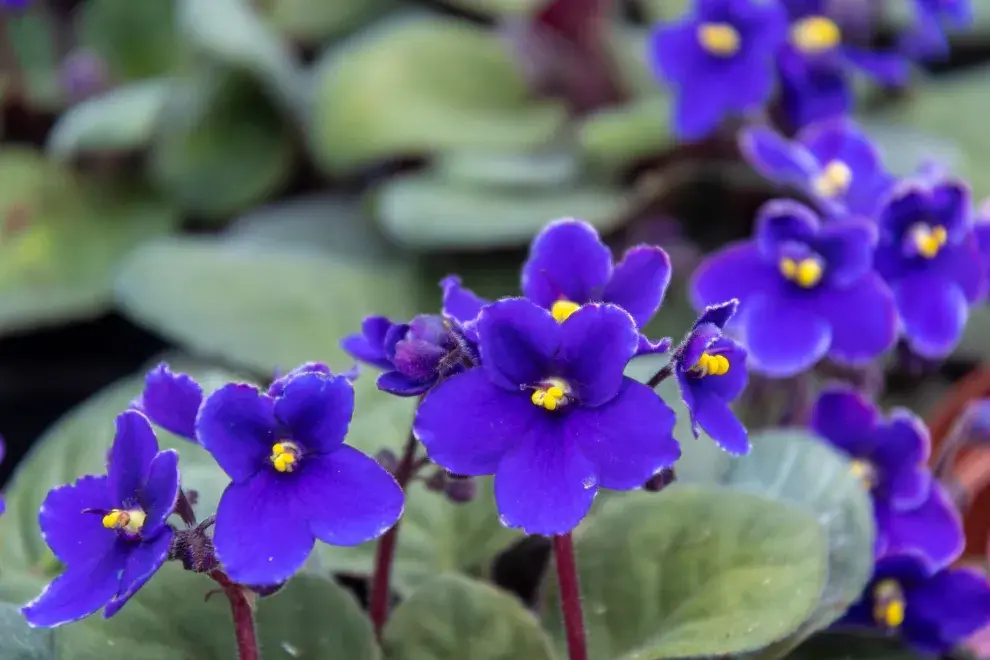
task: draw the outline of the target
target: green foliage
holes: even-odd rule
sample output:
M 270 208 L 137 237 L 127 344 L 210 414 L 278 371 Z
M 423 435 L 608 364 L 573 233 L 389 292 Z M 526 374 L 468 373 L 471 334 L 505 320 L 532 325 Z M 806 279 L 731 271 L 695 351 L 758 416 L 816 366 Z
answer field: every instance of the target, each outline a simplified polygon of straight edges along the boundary
M 334 37 L 340 36 L 359 26 L 367 20 L 397 5 L 397 0 L 336 0 L 332 3 L 321 0 L 271 0 L 262 4 L 261 9 L 273 27 L 286 37 L 302 43 L 319 45 Z
M 54 646 L 53 633 L 49 630 L 31 628 L 20 614 L 15 605 L 8 603 L 0 603 L 0 649 L 3 653 L 4 660 L 54 660 Z
M 590 657 L 629 660 L 636 658 L 675 658 L 734 654 L 760 649 L 793 632 L 813 612 L 825 582 L 827 543 L 823 530 L 812 513 L 796 506 L 757 495 L 716 487 L 675 485 L 659 493 L 635 492 L 611 498 L 574 536 Z M 557 586 L 552 584 L 547 589 L 546 623 L 562 648 L 563 644 L 562 622 L 556 602 Z
M 175 27 L 176 12 L 174 0 L 142 0 L 139 4 L 126 0 L 89 0 L 80 7 L 79 24 L 81 42 L 100 56 L 107 64 L 111 77 L 118 81 L 135 80 L 165 75 L 176 71 L 185 53 Z

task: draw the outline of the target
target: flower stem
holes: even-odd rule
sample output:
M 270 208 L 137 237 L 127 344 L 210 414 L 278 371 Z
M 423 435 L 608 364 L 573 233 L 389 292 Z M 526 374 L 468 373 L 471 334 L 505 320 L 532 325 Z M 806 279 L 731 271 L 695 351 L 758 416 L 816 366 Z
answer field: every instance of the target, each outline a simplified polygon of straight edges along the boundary
M 673 374 L 673 366 L 675 362 L 675 358 L 671 358 L 670 362 L 657 372 L 647 381 L 646 385 L 652 389 L 654 389 L 662 383 L 667 378 Z
M 250 597 L 246 589 L 232 581 L 223 571 L 216 569 L 209 573 L 210 577 L 218 583 L 230 602 L 231 611 L 235 629 L 235 636 L 239 660 L 260 660 L 260 655 L 255 627 L 253 607 L 249 599 Z
M 371 581 L 371 593 L 369 607 L 369 612 L 376 635 L 380 639 L 388 614 L 390 595 L 390 578 L 401 519 L 381 537 L 377 547 L 374 570 Z M 411 432 L 401 459 L 394 476 L 400 487 L 404 490 L 414 474 L 424 463 L 415 461 L 417 441 Z
M 568 650 L 569 660 L 584 660 L 588 658 L 578 578 L 571 534 L 553 536 L 553 550 L 558 579 Z

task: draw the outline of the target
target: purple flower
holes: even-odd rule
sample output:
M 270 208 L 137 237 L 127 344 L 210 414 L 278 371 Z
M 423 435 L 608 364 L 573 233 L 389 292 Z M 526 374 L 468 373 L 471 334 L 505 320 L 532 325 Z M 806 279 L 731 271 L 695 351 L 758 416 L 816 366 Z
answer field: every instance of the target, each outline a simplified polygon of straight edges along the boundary
M 896 634 L 919 651 L 936 654 L 950 651 L 972 634 L 990 622 L 990 589 L 985 575 L 972 569 L 949 569 L 933 572 L 921 557 L 911 554 L 884 557 L 876 564 L 873 576 L 860 601 L 852 606 L 838 625 L 871 627 Z
M 549 223 L 534 239 L 522 271 L 521 291 L 526 298 L 549 311 L 561 323 L 585 304 L 595 302 L 609 303 L 621 307 L 631 315 L 638 328 L 643 328 L 659 310 L 670 281 L 671 271 L 669 256 L 660 247 L 645 245 L 635 246 L 626 251 L 621 261 L 613 266 L 611 253 L 592 226 L 585 222 L 572 219 L 563 219 Z M 452 276 L 441 282 L 444 292 L 443 305 L 444 313 L 464 324 L 468 335 L 476 338 L 475 323 L 482 309 L 488 302 L 462 286 L 459 278 Z M 642 335 L 637 353 L 665 352 L 670 347 L 670 340 L 665 338 L 654 344 Z
M 348 336 L 341 341 L 341 345 L 353 358 L 384 370 L 377 380 L 378 389 L 400 396 L 418 396 L 432 387 L 440 380 L 476 364 L 476 348 L 465 332 L 456 322 L 433 315 L 419 315 L 407 323 L 394 323 L 385 317 L 377 316 L 368 317 L 362 322 L 362 333 Z
M 962 536 L 958 517 L 944 498 L 944 492 L 933 479 L 926 465 L 930 450 L 928 429 L 914 414 L 904 409 L 894 410 L 886 420 L 859 392 L 843 387 L 835 387 L 823 392 L 813 408 L 810 427 L 851 460 L 851 468 L 871 494 L 877 526 L 876 549 L 878 557 L 890 552 L 915 551 L 924 553 L 936 567 L 952 560 L 961 548 Z
M 723 450 L 733 454 L 746 454 L 750 449 L 747 431 L 728 406 L 744 389 L 747 381 L 746 352 L 738 343 L 722 336 L 722 329 L 736 312 L 738 301 L 733 300 L 722 304 L 709 307 L 695 323 L 691 332 L 675 354 L 676 374 L 682 397 L 690 413 L 693 433 L 698 438 L 700 426 Z
M 174 434 L 196 443 L 195 420 L 204 396 L 202 387 L 188 374 L 172 372 L 167 364 L 163 362 L 150 371 L 145 378 L 145 387 L 141 396 L 130 404 L 132 408 L 141 412 L 157 425 Z
M 677 23 L 661 25 L 652 35 L 649 58 L 657 76 L 678 90 L 673 120 L 674 130 L 683 139 L 694 140 L 704 137 L 716 129 L 728 115 L 751 113 L 760 109 L 772 94 L 774 80 L 773 57 L 785 38 L 786 16 L 778 3 L 753 0 L 696 0 L 693 12 Z
M 911 57 L 921 60 L 946 57 L 949 53 L 949 45 L 945 31 L 946 29 L 961 30 L 970 26 L 974 18 L 973 9 L 971 0 L 914 0 L 915 12 L 915 23 L 902 35 L 899 46 Z
M 903 333 L 913 351 L 924 358 L 940 358 L 949 354 L 960 339 L 969 314 L 969 306 L 981 297 L 984 285 L 981 260 L 973 227 L 970 192 L 965 184 L 952 180 L 936 182 L 903 181 L 892 192 L 878 215 L 880 237 L 875 256 L 875 268 L 889 284 L 895 299 Z
M 179 492 L 178 454 L 172 450 L 160 451 L 149 421 L 139 412 L 127 411 L 117 417 L 115 438 L 108 456 L 108 474 L 104 476 L 84 476 L 73 484 L 58 487 L 49 492 L 40 509 L 39 520 L 44 539 L 55 555 L 67 568 L 33 601 L 21 609 L 31 626 L 52 627 L 86 617 L 105 606 L 104 617 L 112 617 L 143 586 L 168 558 L 174 530 L 165 522 L 174 510 Z
M 740 147 L 748 162 L 763 175 L 772 180 L 794 186 L 810 195 L 827 214 L 834 216 L 852 214 L 873 216 L 894 179 L 884 168 L 876 148 L 854 123 L 847 119 L 816 123 L 802 130 L 792 142 L 769 128 L 757 127 L 742 131 L 740 139 Z
M 981 258 L 984 282 L 984 293 L 990 292 L 990 200 L 985 200 L 981 205 L 974 226 L 974 232 Z
M 759 212 L 754 239 L 733 243 L 708 257 L 693 274 L 690 290 L 696 310 L 734 298 L 740 301 L 739 313 L 733 318 L 729 329 L 737 329 L 748 351 L 751 368 L 774 377 L 787 377 L 805 370 L 826 356 L 842 363 L 863 364 L 893 346 L 896 336 L 896 312 L 889 289 L 872 269 L 872 255 L 877 236 L 873 223 L 851 219 L 835 220 L 822 227 L 812 210 L 794 201 L 778 200 L 769 202 Z
M 414 432 L 434 462 L 453 473 L 466 476 L 495 475 L 495 496 L 503 524 L 534 534 L 550 535 L 568 533 L 586 515 L 599 487 L 623 490 L 639 487 L 661 468 L 674 464 L 681 451 L 673 437 L 674 413 L 650 388 L 623 375 L 624 368 L 637 350 L 638 333 L 631 315 L 613 304 L 585 304 L 560 324 L 551 313 L 524 298 L 508 298 L 484 307 L 477 324 L 482 366 L 451 377 L 426 394 L 414 421 Z
M 322 365 L 308 365 L 277 380 L 266 394 L 247 384 L 227 384 L 208 397 L 201 408 L 195 426 L 201 442 L 232 480 L 220 498 L 213 541 L 217 556 L 231 578 L 241 584 L 266 585 L 282 582 L 298 571 L 311 552 L 316 539 L 335 545 L 356 545 L 376 538 L 396 523 L 403 509 L 403 491 L 377 462 L 343 442 L 353 413 L 354 391 L 347 377 L 330 375 Z
M 4 8 L 17 9 L 28 7 L 34 0 L 0 0 L 0 9 Z

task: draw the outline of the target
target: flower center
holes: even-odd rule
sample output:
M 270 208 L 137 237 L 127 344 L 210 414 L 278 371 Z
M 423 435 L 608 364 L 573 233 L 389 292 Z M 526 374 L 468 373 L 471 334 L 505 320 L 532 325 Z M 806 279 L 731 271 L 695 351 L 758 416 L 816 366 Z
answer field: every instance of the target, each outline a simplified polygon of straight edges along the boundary
M 553 303 L 550 311 L 555 320 L 559 323 L 563 323 L 566 320 L 582 306 L 566 299 L 562 299 Z
M 282 441 L 273 445 L 270 460 L 277 471 L 285 473 L 294 471 L 298 466 L 302 452 L 298 445 L 290 441 Z
M 711 54 L 724 57 L 728 57 L 734 55 L 739 51 L 741 38 L 737 30 L 731 25 L 727 23 L 702 23 L 698 28 L 698 40 L 704 50 Z
M 710 375 L 717 376 L 726 374 L 729 370 L 730 364 L 728 358 L 721 354 L 715 354 L 703 353 L 695 365 L 689 369 L 689 373 L 698 377 L 702 377 Z
M 811 288 L 818 284 L 821 280 L 823 275 L 823 268 L 821 262 L 816 258 L 811 257 L 796 261 L 793 259 L 786 257 L 780 260 L 779 264 L 780 272 L 786 279 L 795 283 L 803 288 Z
M 876 483 L 877 477 L 876 471 L 872 464 L 863 460 L 855 459 L 850 464 L 850 473 L 855 477 L 861 481 L 866 490 L 871 490 Z
M 923 223 L 917 223 L 909 229 L 910 244 L 918 254 L 927 259 L 932 259 L 938 254 L 947 241 L 947 230 L 942 226 L 933 226 Z
M 547 382 L 533 392 L 531 400 L 534 405 L 542 407 L 549 411 L 553 411 L 566 405 L 570 400 L 568 396 L 570 389 L 566 382 L 559 379 L 547 379 Z
M 137 535 L 141 530 L 146 520 L 146 513 L 140 509 L 131 509 L 127 510 L 117 509 L 112 509 L 102 517 L 102 522 L 103 526 L 108 529 L 113 529 L 122 531 L 129 535 Z
M 878 583 L 873 589 L 873 615 L 875 622 L 879 625 L 889 629 L 899 628 L 904 622 L 906 611 L 906 603 L 901 586 L 895 580 L 887 579 Z
M 848 189 L 852 179 L 852 170 L 844 163 L 837 160 L 833 160 L 827 164 L 819 176 L 814 180 L 813 185 L 816 193 L 823 197 L 830 198 L 837 197 L 845 193 Z
M 834 48 L 841 42 L 841 30 L 835 22 L 824 16 L 810 16 L 793 23 L 790 32 L 790 38 L 793 44 L 801 51 L 808 54 L 821 54 Z

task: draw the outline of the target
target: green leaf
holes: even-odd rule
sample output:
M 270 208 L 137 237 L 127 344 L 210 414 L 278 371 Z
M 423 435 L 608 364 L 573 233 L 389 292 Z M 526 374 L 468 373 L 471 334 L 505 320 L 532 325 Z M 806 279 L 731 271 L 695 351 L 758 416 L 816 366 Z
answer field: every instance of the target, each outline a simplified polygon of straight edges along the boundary
M 27 8 L 16 12 L 6 11 L 0 31 L 0 40 L 8 40 L 12 51 L 15 55 L 22 78 L 21 83 L 27 88 L 23 90 L 14 90 L 10 88 L 11 78 L 6 71 L 0 73 L 0 86 L 8 87 L 4 93 L 9 96 L 15 91 L 25 95 L 28 105 L 51 111 L 57 110 L 64 102 L 60 76 L 60 62 L 54 37 L 55 31 L 50 18 L 41 4 L 34 3 Z
M 620 191 L 607 188 L 580 186 L 527 191 L 518 190 L 509 195 L 500 188 L 473 186 L 448 182 L 429 171 L 391 179 L 376 190 L 374 199 L 376 214 L 385 233 L 402 246 L 420 250 L 488 249 L 526 245 L 550 220 L 570 216 L 583 218 L 604 233 L 615 229 L 623 208 L 624 199 Z
M 633 492 L 610 500 L 575 533 L 575 547 L 590 657 L 623 660 L 728 655 L 763 648 L 795 630 L 813 611 L 825 582 L 827 544 L 823 530 L 812 514 L 800 508 L 751 494 L 714 487 L 675 485 L 659 493 Z M 556 583 L 545 589 L 549 603 L 545 620 L 562 648 L 564 637 Z
M 321 0 L 268 0 L 261 8 L 275 29 L 290 39 L 307 44 L 321 45 L 329 39 L 344 35 L 358 27 L 371 18 L 381 14 L 395 5 L 397 0 L 336 0 L 332 3 Z
M 116 88 L 97 97 L 91 98 L 73 106 L 60 116 L 47 139 L 47 152 L 56 159 L 69 159 L 82 153 L 123 152 L 141 149 L 149 143 L 154 133 L 158 117 L 174 87 L 170 80 L 156 79 Z
M 549 640 L 532 615 L 517 599 L 488 585 L 456 575 L 441 575 L 425 584 L 394 611 L 384 632 L 383 646 L 389 660 L 521 660 L 553 660 Z
M 814 635 L 785 657 L 790 660 L 922 660 L 931 656 L 919 654 L 909 648 L 896 638 L 867 633 L 858 633 L 833 631 Z
M 588 161 L 608 168 L 614 168 L 628 165 L 637 160 L 662 153 L 672 145 L 674 140 L 670 130 L 671 97 L 663 93 L 632 100 L 627 105 L 601 110 L 584 118 L 578 126 L 578 141 Z
M 473 150 L 517 152 L 547 144 L 566 123 L 566 111 L 562 103 L 531 100 L 524 80 L 509 51 L 495 33 L 458 20 L 440 18 L 389 20 L 329 51 L 317 71 L 310 127 L 311 147 L 318 162 L 332 173 L 363 167 L 382 159 L 440 151 Z
M 173 0 L 142 0 L 138 3 L 127 0 L 93 0 L 82 5 L 80 16 L 80 37 L 83 45 L 95 51 L 108 65 L 112 77 L 116 80 L 137 80 L 170 74 L 176 70 L 184 54 L 175 28 L 176 16 Z
M 252 83 L 236 76 L 212 69 L 205 69 L 176 85 L 160 117 L 159 130 L 153 143 L 150 166 L 153 179 L 164 192 L 185 210 L 215 218 L 222 218 L 250 207 L 272 195 L 285 185 L 294 161 L 294 147 L 288 126 Z
M 467 11 L 484 15 L 508 17 L 522 17 L 531 16 L 548 4 L 548 0 L 449 0 L 449 4 Z
M 0 656 L 7 660 L 55 660 L 54 649 L 54 634 L 51 630 L 31 628 L 20 613 L 15 605 L 7 603 L 0 603 Z
M 495 153 L 468 151 L 457 151 L 440 154 L 435 163 L 437 175 L 449 183 L 477 186 L 494 186 L 524 190 L 565 186 L 569 187 L 579 183 L 580 163 L 573 149 L 557 148 L 538 152 L 508 153 Z

